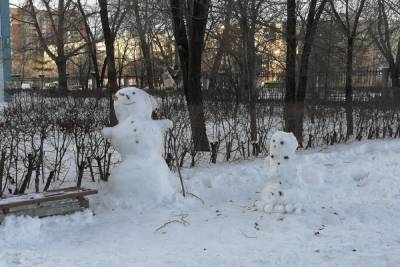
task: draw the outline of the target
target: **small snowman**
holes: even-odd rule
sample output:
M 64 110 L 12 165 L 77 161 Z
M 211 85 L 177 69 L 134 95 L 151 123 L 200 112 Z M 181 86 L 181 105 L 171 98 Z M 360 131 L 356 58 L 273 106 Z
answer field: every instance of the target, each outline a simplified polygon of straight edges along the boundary
M 271 136 L 270 147 L 270 154 L 267 160 L 270 168 L 267 182 L 261 192 L 261 199 L 255 203 L 257 209 L 270 213 L 286 213 L 301 212 L 302 209 L 301 204 L 303 197 L 302 191 L 300 187 L 300 182 L 297 176 L 297 172 L 295 156 L 295 152 L 298 146 L 298 142 L 293 134 L 279 131 Z
M 162 156 L 163 146 L 163 138 L 165 131 L 173 126 L 171 120 L 154 120 L 150 117 L 155 106 L 155 102 L 153 98 L 143 90 L 132 87 L 128 87 L 119 90 L 114 97 L 114 105 L 118 124 L 113 127 L 104 128 L 101 133 L 105 138 L 110 139 L 112 146 L 121 154 L 122 162 L 112 170 L 108 187 L 108 196 L 113 205 L 128 207 L 148 207 L 155 206 L 172 199 L 175 194 L 172 184 L 172 179 L 174 178 Z

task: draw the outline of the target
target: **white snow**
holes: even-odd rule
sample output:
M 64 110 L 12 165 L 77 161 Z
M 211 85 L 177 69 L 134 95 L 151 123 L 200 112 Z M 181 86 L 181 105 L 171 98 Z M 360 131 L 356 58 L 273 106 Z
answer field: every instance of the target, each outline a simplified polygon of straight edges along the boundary
M 163 147 L 163 139 L 164 133 L 168 128 L 172 127 L 172 122 L 168 120 L 152 120 L 151 116 L 155 102 L 150 95 L 140 89 L 132 87 L 128 87 L 119 90 L 114 97 L 114 105 L 118 121 L 117 125 L 111 128 L 104 128 L 102 131 L 103 136 L 110 139 L 113 146 L 121 155 L 122 161 L 118 166 L 111 170 L 111 175 L 110 180 L 104 187 L 104 204 L 111 207 L 134 207 L 140 209 L 144 209 L 166 203 L 171 201 L 178 190 L 173 188 L 172 181 L 177 181 L 170 171 L 162 155 Z
M 258 192 L 266 181 L 268 170 L 262 159 L 213 165 L 183 170 L 188 191 L 202 199 L 191 197 L 175 206 L 155 208 L 140 212 L 130 208 L 112 210 L 99 205 L 102 193 L 91 199 L 95 217 L 88 212 L 42 219 L 8 217 L 0 227 L 0 266 L 58 266 L 196 266 L 348 266 L 400 266 L 400 178 L 400 140 L 358 142 L 318 151 L 297 152 L 297 173 L 307 186 L 307 191 L 310 201 L 302 214 L 270 214 L 255 210 L 254 203 L 260 197 Z

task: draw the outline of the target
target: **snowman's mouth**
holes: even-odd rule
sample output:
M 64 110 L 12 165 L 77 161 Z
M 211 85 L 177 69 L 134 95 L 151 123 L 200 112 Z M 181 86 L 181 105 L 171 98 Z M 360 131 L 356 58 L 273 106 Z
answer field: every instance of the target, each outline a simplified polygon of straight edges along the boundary
M 135 101 L 134 101 L 127 103 L 122 103 L 125 105 L 130 105 L 135 104 Z

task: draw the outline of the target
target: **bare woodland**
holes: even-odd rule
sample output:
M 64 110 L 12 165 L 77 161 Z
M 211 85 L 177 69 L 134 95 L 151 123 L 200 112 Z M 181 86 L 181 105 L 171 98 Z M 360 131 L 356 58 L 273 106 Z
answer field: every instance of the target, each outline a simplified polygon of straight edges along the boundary
M 130 84 L 146 89 L 158 98 L 160 106 L 154 117 L 174 120 L 174 128 L 166 135 L 164 156 L 172 170 L 184 166 L 193 166 L 202 161 L 214 162 L 248 158 L 267 153 L 267 140 L 273 130 L 279 129 L 294 132 L 301 146 L 307 148 L 363 139 L 400 137 L 400 112 L 398 108 L 400 97 L 400 4 L 391 0 L 348 0 L 344 1 L 324 0 L 299 1 L 245 0 L 130 0 L 99 0 L 94 2 L 83 0 L 29 0 L 14 6 L 13 24 L 18 24 L 31 30 L 30 37 L 23 42 L 14 41 L 14 58 L 22 64 L 39 55 L 52 62 L 30 76 L 15 66 L 13 71 L 25 80 L 40 75 L 46 81 L 57 78 L 57 87 L 52 89 L 39 88 L 28 93 L 10 89 L 13 96 L 13 104 L 3 111 L 0 121 L 0 193 L 24 193 L 29 186 L 35 186 L 35 191 L 47 190 L 60 184 L 72 171 L 79 186 L 85 176 L 92 180 L 107 180 L 110 168 L 119 161 L 109 143 L 100 136 L 99 128 L 117 123 L 112 104 L 112 95 L 121 87 Z M 177 84 L 175 88 L 164 88 L 161 76 L 167 71 Z M 70 82 L 79 84 L 82 90 L 78 92 L 69 92 Z M 74 163 L 68 166 L 64 157 L 73 157 Z M 53 64 L 55 72 L 42 73 Z

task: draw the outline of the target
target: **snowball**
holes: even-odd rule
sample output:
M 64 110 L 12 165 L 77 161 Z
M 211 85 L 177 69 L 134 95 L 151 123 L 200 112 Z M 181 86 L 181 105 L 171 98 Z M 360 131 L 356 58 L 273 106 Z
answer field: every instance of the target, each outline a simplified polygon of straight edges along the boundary
M 117 118 L 119 122 L 120 122 L 132 116 L 136 118 L 151 119 L 152 110 L 156 108 L 154 98 L 148 94 L 144 91 L 140 89 L 133 87 L 127 87 L 119 90 L 114 96 L 114 106 Z
M 296 138 L 292 133 L 288 133 L 279 131 L 272 135 L 270 143 L 270 147 L 269 160 L 270 166 L 273 171 L 277 172 L 278 176 L 281 172 L 285 172 L 288 168 L 289 170 L 293 164 L 292 163 L 295 157 L 295 152 L 298 146 L 298 143 Z

